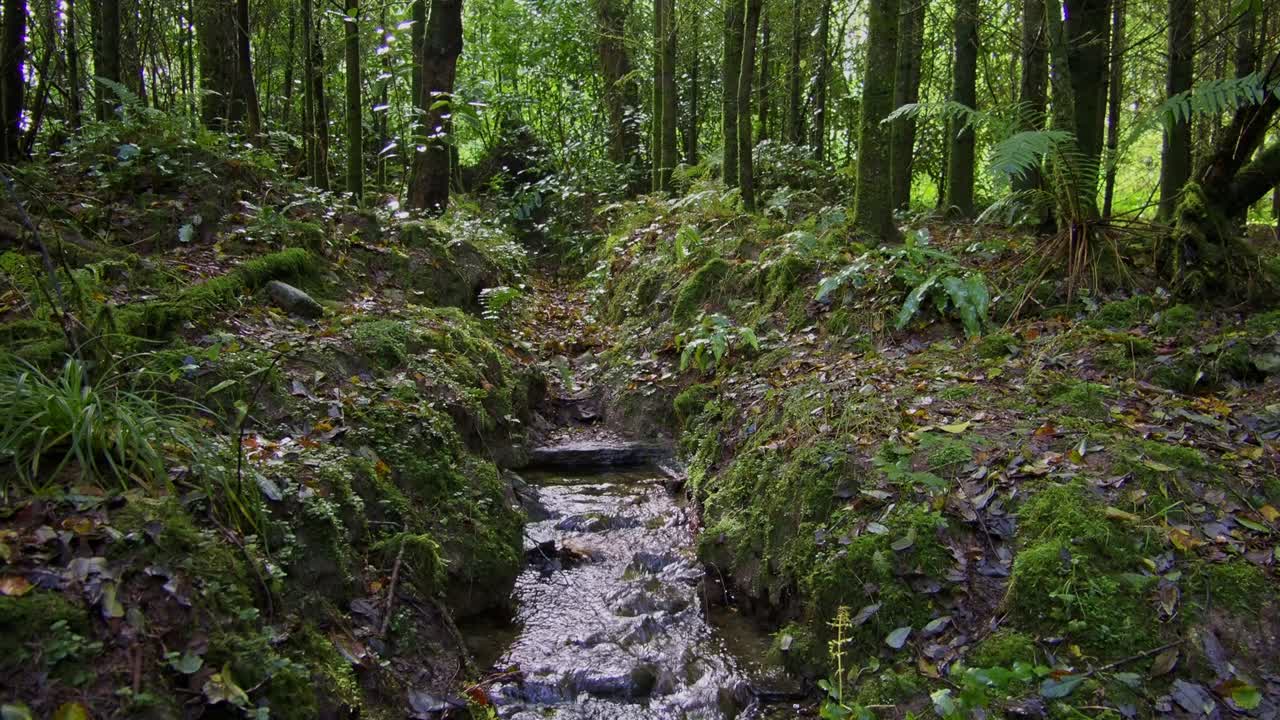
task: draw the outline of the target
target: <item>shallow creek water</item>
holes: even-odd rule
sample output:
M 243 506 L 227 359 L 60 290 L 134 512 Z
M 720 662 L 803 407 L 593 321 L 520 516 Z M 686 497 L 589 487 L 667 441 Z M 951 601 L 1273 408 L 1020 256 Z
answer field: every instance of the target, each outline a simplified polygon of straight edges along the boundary
M 527 487 L 521 491 L 531 518 L 526 531 L 527 565 L 514 590 L 516 619 L 508 634 L 490 637 L 489 657 L 495 669 L 519 668 L 519 678 L 494 685 L 490 693 L 501 717 L 520 720 L 536 718 L 718 720 L 760 717 L 755 689 L 775 675 L 759 660 L 768 640 L 746 623 L 709 615 L 702 593 L 703 569 L 695 559 L 689 513 L 665 487 L 661 470 L 649 468 L 592 472 L 526 474 Z M 716 626 L 733 635 L 728 643 Z

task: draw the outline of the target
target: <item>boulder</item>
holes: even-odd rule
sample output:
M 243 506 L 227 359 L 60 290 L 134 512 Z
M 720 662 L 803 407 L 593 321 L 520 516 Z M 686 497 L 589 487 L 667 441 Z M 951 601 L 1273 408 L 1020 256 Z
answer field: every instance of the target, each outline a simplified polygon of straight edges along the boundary
M 323 314 L 323 307 L 307 293 L 286 283 L 277 280 L 273 280 L 266 284 L 267 293 L 274 304 L 289 313 L 309 318 L 320 318 Z

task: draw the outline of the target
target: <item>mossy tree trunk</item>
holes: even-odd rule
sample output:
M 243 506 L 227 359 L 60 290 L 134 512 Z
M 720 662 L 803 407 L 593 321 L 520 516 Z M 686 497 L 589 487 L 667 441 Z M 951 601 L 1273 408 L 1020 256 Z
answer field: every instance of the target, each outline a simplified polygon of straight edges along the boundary
M 1190 119 L 1177 119 L 1166 128 L 1163 139 L 1160 181 L 1159 217 L 1167 221 L 1173 218 L 1180 192 L 1191 176 L 1192 160 L 1191 154 L 1192 132 Z M 1169 20 L 1167 45 L 1169 58 L 1166 80 L 1166 96 L 1171 97 L 1191 89 L 1193 77 L 1195 0 L 1169 0 L 1168 9 Z
M 691 57 L 689 75 L 687 126 L 684 138 L 684 148 L 685 162 L 695 166 L 699 160 L 698 146 L 700 101 L 701 45 L 701 9 L 696 5 L 691 8 L 690 14 L 692 29 Z
M 1045 5 L 1043 0 L 1024 0 L 1022 11 L 1022 29 L 1020 45 L 1020 61 L 1021 69 L 1018 100 L 1020 105 L 1022 130 L 1039 130 L 1044 128 L 1047 99 L 1048 71 L 1047 29 L 1045 22 Z M 1040 170 L 1036 169 L 1013 179 L 1013 191 L 1024 191 L 1039 187 L 1041 183 Z
M 1111 66 L 1106 136 L 1106 145 L 1109 161 L 1105 172 L 1102 214 L 1103 219 L 1111 217 L 1117 173 L 1117 165 L 1115 157 L 1119 144 L 1119 127 L 1121 108 L 1121 95 L 1123 88 L 1123 53 L 1124 49 L 1126 0 L 1114 0 L 1111 39 Z
M 759 135 L 761 139 L 768 138 L 770 69 L 772 43 L 771 24 L 766 13 L 762 20 L 761 54 L 759 78 L 757 84 L 757 104 Z
M 1081 185 L 1081 192 L 1092 192 L 1096 197 L 1105 132 L 1109 58 L 1110 0 L 1066 0 L 1067 9 L 1065 28 L 1068 46 L 1067 50 L 1074 96 L 1076 139 L 1082 158 L 1081 167 L 1083 174 Z
M 25 88 L 23 77 L 23 65 L 26 59 L 27 3 L 23 0 L 8 0 L 4 3 L 3 22 L 3 36 L 0 42 L 0 138 L 0 162 L 16 162 L 21 154 L 22 117 Z
M 249 0 L 237 0 L 235 14 L 236 38 L 236 61 L 235 70 L 238 101 L 244 103 L 245 126 L 244 131 L 251 137 L 258 137 L 262 131 L 262 117 L 255 83 L 251 53 L 251 36 L 250 29 Z M 153 93 L 157 93 L 159 88 L 153 88 Z
M 793 0 L 792 7 L 790 57 L 787 74 L 788 90 L 787 115 L 787 137 L 790 143 L 798 145 L 804 141 L 804 123 L 801 99 L 801 71 L 802 27 L 801 0 Z
M 64 31 L 64 42 L 68 92 L 68 122 L 73 129 L 81 127 L 83 109 L 81 98 L 81 68 L 78 38 L 78 20 L 75 0 L 66 0 L 65 8 L 66 16 Z
M 754 178 L 753 151 L 754 146 L 751 108 L 756 49 L 759 21 L 762 8 L 762 0 L 746 0 L 746 9 L 737 97 L 738 133 L 738 179 L 744 206 L 748 212 L 756 210 Z
M 95 76 L 121 83 L 120 16 L 120 7 L 119 0 L 98 0 L 95 4 L 96 12 L 92 13 L 94 37 L 94 72 Z M 105 120 L 110 117 L 116 105 L 115 93 L 112 89 L 96 83 L 97 114 L 98 120 Z
M 905 0 L 910 4 L 899 13 L 898 42 L 893 105 L 895 109 L 919 101 L 924 22 L 927 0 Z M 916 133 L 916 120 L 912 116 L 897 119 L 891 126 L 891 180 L 894 209 L 904 209 L 910 206 L 914 144 Z
M 633 66 L 625 44 L 626 6 L 617 0 L 595 0 L 594 5 L 598 33 L 597 50 L 600 59 L 604 86 L 604 97 L 609 128 L 608 157 L 615 165 L 626 168 L 628 194 L 634 195 L 643 189 L 639 171 L 642 144 L 637 123 L 640 109 L 640 90 L 632 76 Z
M 829 45 L 831 6 L 831 0 L 824 0 L 822 7 L 817 30 L 818 44 L 815 54 L 816 66 L 813 73 L 814 85 L 814 100 L 813 157 L 820 162 L 824 160 L 826 149 L 828 92 L 830 69 Z
M 888 126 L 881 121 L 893 110 L 894 81 L 891 72 L 868 72 L 864 81 L 859 126 L 854 223 L 862 231 L 878 242 L 890 241 L 896 237 L 893 215 L 893 202 L 890 179 L 890 134 Z M 893 68 L 897 54 L 898 0 L 868 0 L 868 30 L 865 68 Z
M 722 172 L 724 182 L 731 187 L 736 186 L 738 181 L 738 93 L 743 37 L 743 0 L 723 0 L 724 10 L 724 33 L 722 67 L 722 131 L 723 135 Z
M 975 133 L 972 125 L 967 118 L 957 118 L 948 123 L 947 135 L 949 144 L 946 187 L 944 204 L 949 215 L 962 218 L 971 217 L 974 211 Z M 970 108 L 977 108 L 976 86 L 978 51 L 977 22 L 978 0 L 957 0 L 955 9 L 953 82 L 951 100 Z
M 661 0 L 663 10 L 661 68 L 662 113 L 661 136 L 661 157 L 660 190 L 670 190 L 672 173 L 679 160 L 679 148 L 677 143 L 678 107 L 676 76 L 677 52 L 677 29 L 675 0 Z
M 664 36 L 664 0 L 653 0 L 652 21 L 652 47 L 651 58 L 653 73 L 650 101 L 651 119 L 649 131 L 650 139 L 650 189 L 654 191 L 662 190 L 662 134 L 664 105 L 662 73 Z
M 346 178 L 347 190 L 358 205 L 362 201 L 364 187 L 362 106 L 361 101 L 361 63 L 359 33 L 359 0 L 345 0 L 345 9 L 344 27 L 345 33 L 346 115 L 347 147 L 348 153 Z
M 1276 55 L 1262 81 L 1267 89 L 1260 104 L 1243 106 L 1236 111 L 1230 124 L 1221 134 L 1213 153 L 1196 171 L 1193 180 L 1184 186 L 1177 207 L 1171 236 L 1157 246 L 1156 263 L 1164 276 L 1172 280 L 1181 294 L 1191 296 L 1208 294 L 1236 296 L 1275 292 L 1277 279 L 1259 270 L 1255 251 L 1240 238 L 1239 217 L 1280 183 L 1280 140 L 1264 146 L 1267 131 L 1280 109 L 1280 99 L 1273 89 L 1280 78 L 1280 55 Z
M 442 214 L 448 205 L 451 173 L 450 116 L 458 58 L 463 50 L 462 0 L 432 0 L 423 42 L 421 99 L 419 104 L 426 109 L 424 130 L 427 136 L 424 151 L 414 153 L 408 196 L 409 207 Z

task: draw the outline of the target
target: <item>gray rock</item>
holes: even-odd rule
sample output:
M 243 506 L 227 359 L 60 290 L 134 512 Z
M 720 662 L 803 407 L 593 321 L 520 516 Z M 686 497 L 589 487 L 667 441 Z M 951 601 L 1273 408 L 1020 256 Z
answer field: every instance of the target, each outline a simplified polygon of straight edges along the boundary
M 269 296 L 275 304 L 289 313 L 309 318 L 320 318 L 323 314 L 323 307 L 304 291 L 282 282 L 274 280 L 267 284 L 266 289 Z

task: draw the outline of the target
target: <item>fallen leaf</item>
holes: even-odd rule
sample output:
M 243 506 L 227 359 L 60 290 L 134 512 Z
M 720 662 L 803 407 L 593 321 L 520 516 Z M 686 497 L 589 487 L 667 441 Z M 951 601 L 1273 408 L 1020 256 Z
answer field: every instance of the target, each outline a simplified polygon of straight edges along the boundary
M 24 576 L 0 576 L 0 595 L 16 597 L 20 597 L 30 592 L 33 586 Z
M 59 706 L 52 716 L 52 720 L 89 720 L 89 713 L 87 708 L 79 702 L 68 702 Z
M 1177 664 L 1179 657 L 1179 650 L 1176 648 L 1170 648 L 1158 654 L 1153 662 L 1150 672 L 1150 677 L 1154 678 L 1167 674 L 1173 670 Z
M 961 434 L 968 430 L 971 425 L 970 420 L 957 423 L 947 424 L 937 426 L 939 430 L 952 434 Z
M 853 625 L 859 626 L 867 622 L 881 607 L 881 603 L 876 603 L 864 607 L 855 615 L 852 621 Z
M 1073 692 L 1085 679 L 1085 675 L 1066 675 L 1056 678 L 1054 677 L 1046 678 L 1041 685 L 1039 692 L 1043 697 L 1053 699 L 1065 697 Z
M 912 631 L 912 627 L 908 626 L 904 626 L 893 630 L 885 639 L 885 643 L 890 647 L 896 650 L 900 649 L 904 646 Z

